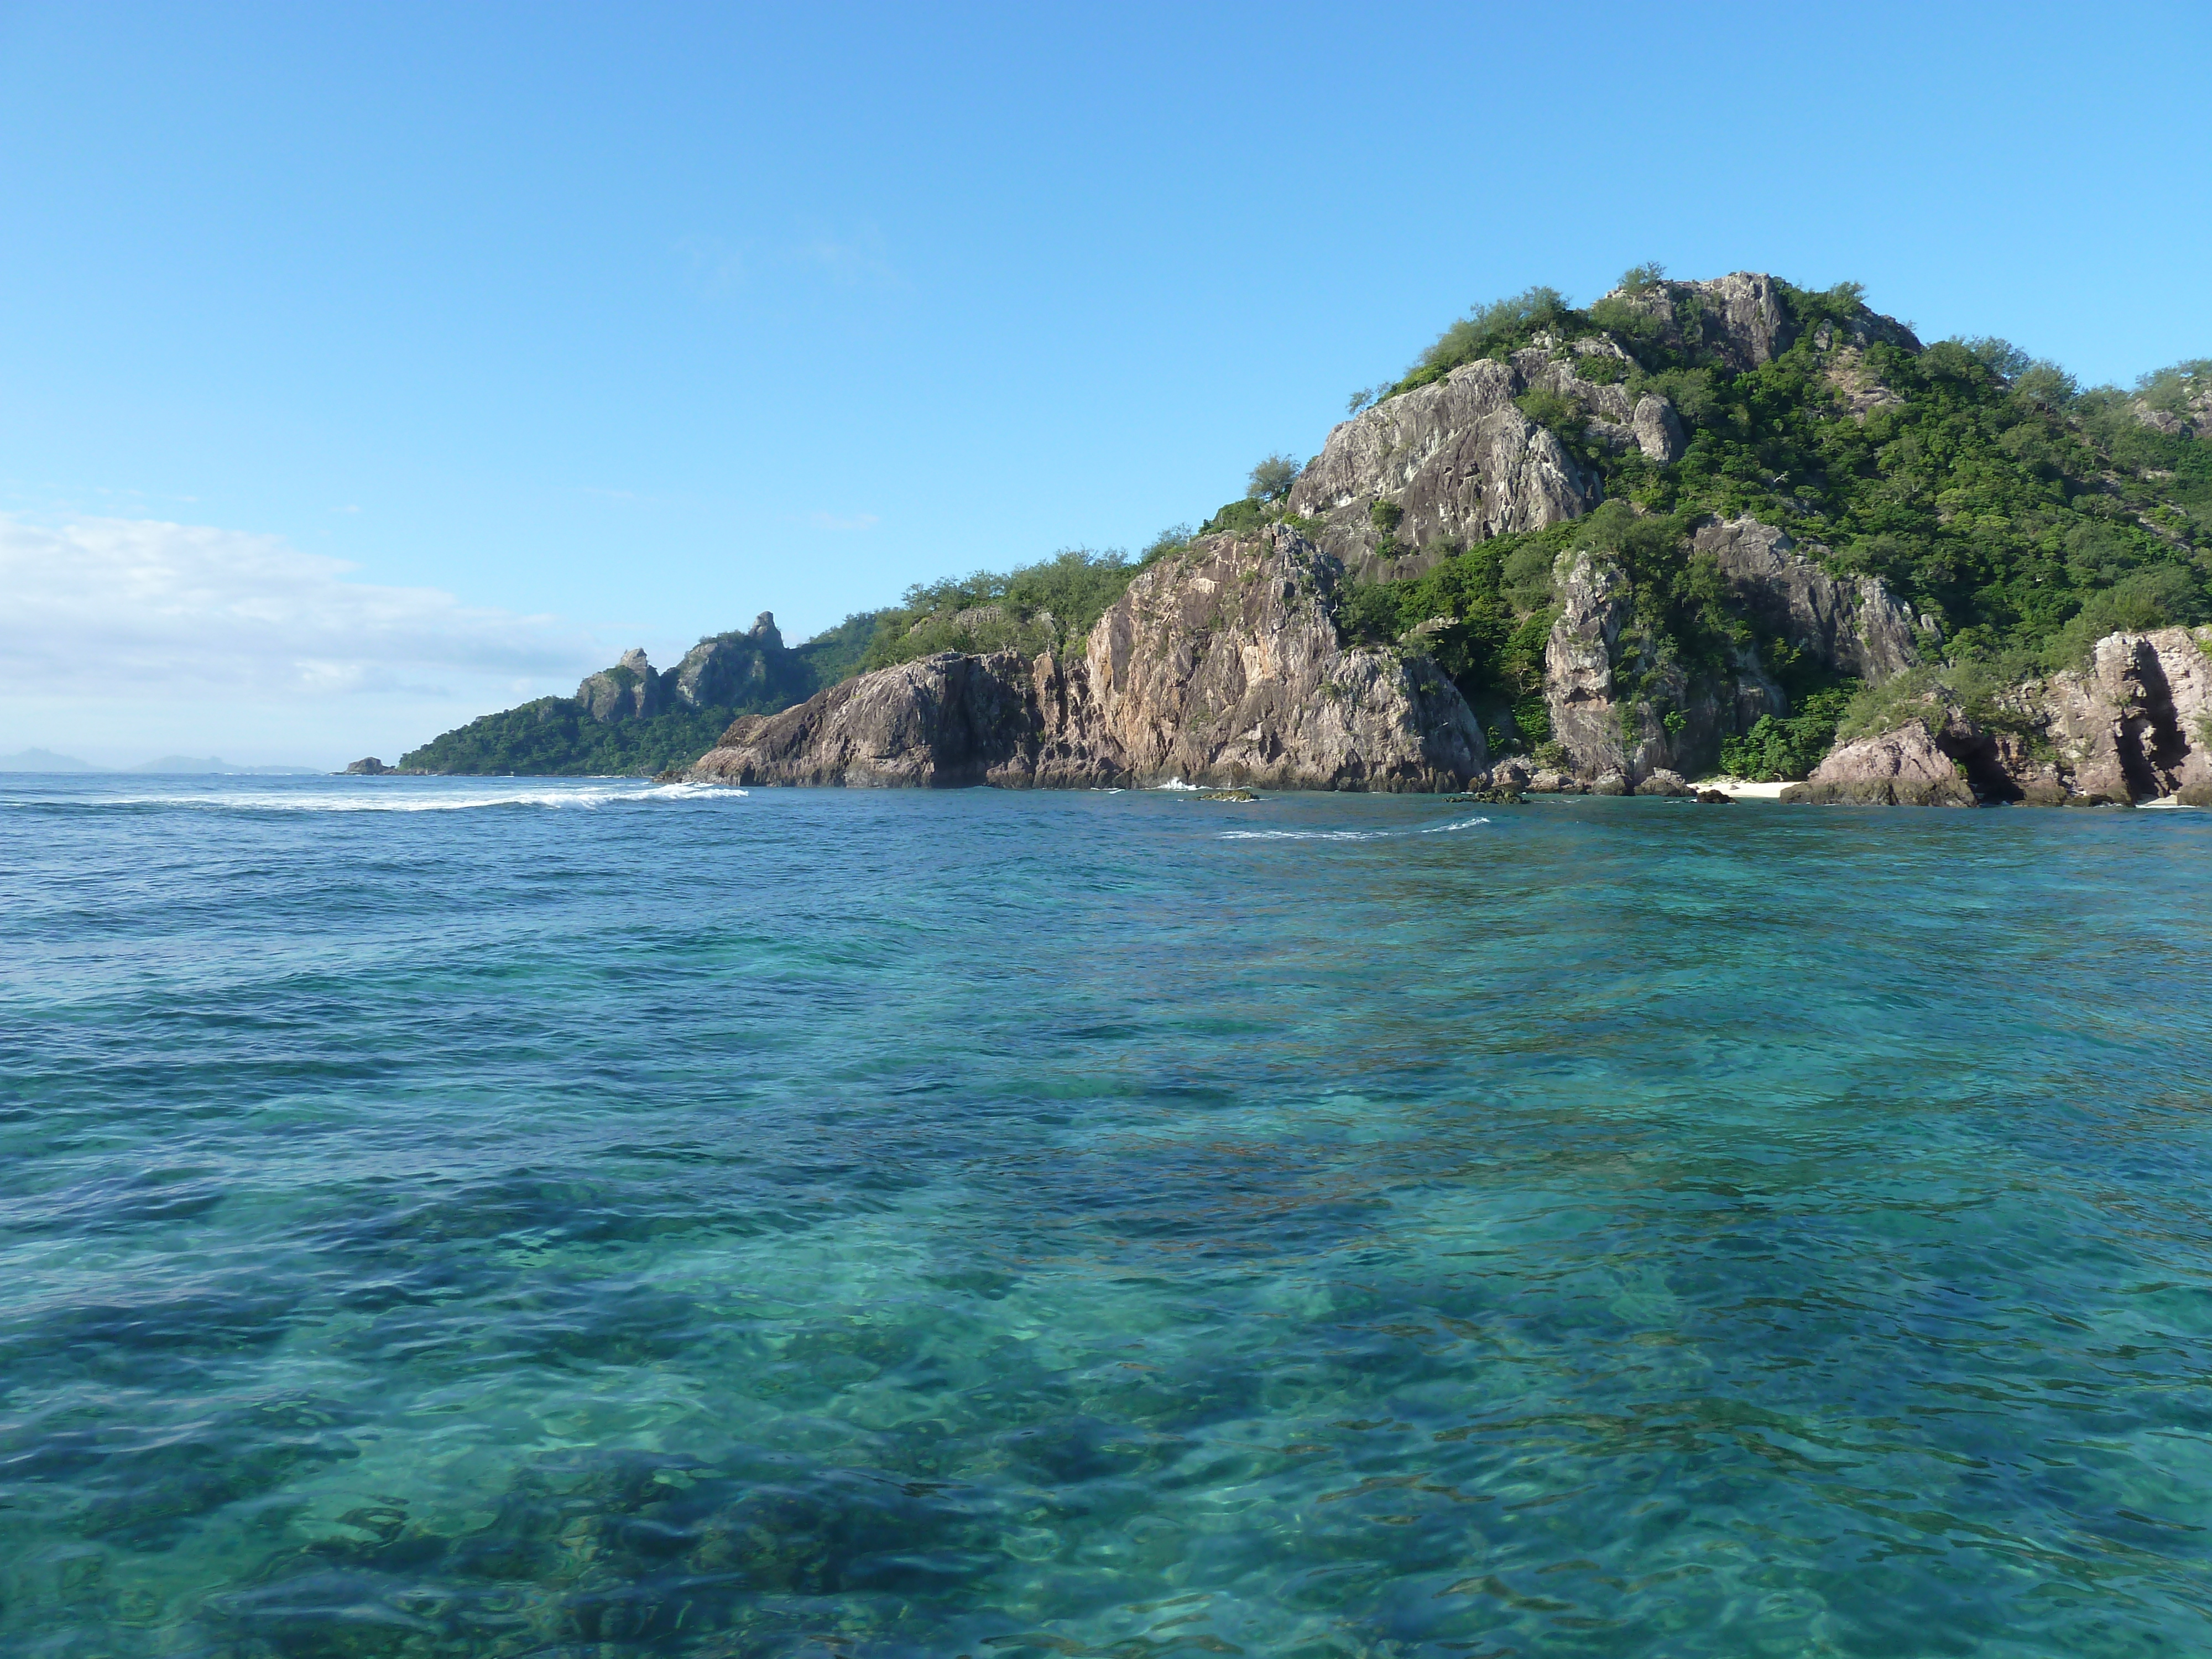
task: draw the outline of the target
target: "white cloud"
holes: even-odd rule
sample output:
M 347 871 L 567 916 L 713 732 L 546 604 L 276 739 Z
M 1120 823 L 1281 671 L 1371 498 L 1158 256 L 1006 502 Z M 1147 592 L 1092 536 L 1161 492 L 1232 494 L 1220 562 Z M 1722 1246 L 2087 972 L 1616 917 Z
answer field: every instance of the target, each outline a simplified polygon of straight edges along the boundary
M 57 526 L 0 517 L 0 714 L 28 741 L 119 742 L 178 725 L 243 749 L 307 743 L 349 747 L 371 732 L 388 747 L 422 742 L 442 726 L 546 690 L 566 690 L 606 654 L 587 635 L 554 618 L 467 605 L 443 589 L 380 586 L 353 580 L 349 562 L 301 552 L 281 538 L 150 520 L 85 518 Z

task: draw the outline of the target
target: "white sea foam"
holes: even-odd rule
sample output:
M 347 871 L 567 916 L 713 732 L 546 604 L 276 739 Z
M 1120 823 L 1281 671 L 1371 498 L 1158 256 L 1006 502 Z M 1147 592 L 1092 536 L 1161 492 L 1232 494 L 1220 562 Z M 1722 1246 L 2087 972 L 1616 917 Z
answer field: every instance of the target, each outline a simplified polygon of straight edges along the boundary
M 1417 830 L 1242 830 L 1224 831 L 1216 838 L 1228 840 L 1269 840 L 1357 842 L 1397 838 L 1415 834 L 1432 834 L 1467 829 L 1489 823 L 1486 817 L 1474 817 Z
M 609 805 L 744 797 L 747 791 L 722 786 L 682 783 L 669 785 L 589 784 L 568 788 L 534 783 L 531 786 L 488 786 L 459 790 L 420 790 L 398 783 L 337 792 L 214 790 L 201 793 L 25 798 L 11 800 L 7 805 L 103 807 L 167 807 L 188 810 L 304 812 L 414 812 L 466 811 L 500 807 L 597 810 Z

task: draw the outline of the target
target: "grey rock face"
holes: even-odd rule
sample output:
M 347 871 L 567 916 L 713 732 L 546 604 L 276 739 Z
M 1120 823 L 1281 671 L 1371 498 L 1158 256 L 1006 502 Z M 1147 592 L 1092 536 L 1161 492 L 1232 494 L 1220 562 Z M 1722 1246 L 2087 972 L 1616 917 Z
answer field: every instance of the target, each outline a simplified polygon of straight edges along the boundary
M 1636 661 L 1631 688 L 1624 690 L 1624 629 L 1631 617 L 1628 584 L 1620 569 L 1602 556 L 1583 552 L 1564 556 L 1556 591 L 1562 608 L 1547 646 L 1546 696 L 1554 738 L 1567 752 L 1574 772 L 1586 779 L 1618 771 L 1634 785 L 1660 771 L 1698 776 L 1717 760 L 1723 737 L 1748 731 L 1762 714 L 1786 714 L 1788 700 L 1751 650 L 1738 652 L 1731 672 L 1719 679 L 1692 674 L 1672 661 Z M 1711 557 L 1730 583 L 1738 600 L 1764 627 L 1841 672 L 1878 682 L 1911 665 L 1928 631 L 1879 580 L 1830 578 L 1778 530 L 1748 519 L 1706 524 L 1695 532 L 1692 552 Z
M 1661 465 L 1669 465 L 1680 459 L 1686 447 L 1686 440 L 1673 404 L 1662 397 L 1645 395 L 1636 403 L 1632 422 L 1635 441 L 1645 457 Z
M 2076 799 L 2144 800 L 2172 797 L 2212 782 L 2212 631 L 2170 629 L 2143 634 L 2120 633 L 2099 640 L 2086 668 L 2062 672 L 2018 693 L 2014 711 L 2042 740 L 2031 744 L 2008 732 L 1990 734 L 1996 757 L 2024 799 L 2039 804 L 2060 804 Z
M 1932 631 L 1876 577 L 1832 578 L 1805 556 L 1785 532 L 1747 516 L 1735 520 L 1709 520 L 1693 533 L 1693 550 L 1711 556 L 1754 617 L 1799 649 L 1809 652 L 1832 668 L 1876 684 L 1916 663 L 1922 641 L 1933 640 Z
M 386 775 L 396 770 L 384 763 L 379 758 L 371 757 L 361 759 L 349 764 L 344 769 L 345 774 L 359 775 Z
M 586 677 L 580 684 L 575 698 L 592 719 L 605 725 L 659 714 L 667 702 L 662 676 L 652 668 L 641 647 L 626 652 L 615 666 Z
M 1627 578 L 1614 562 L 1583 552 L 1562 557 L 1567 569 L 1557 586 L 1562 609 L 1547 642 L 1545 690 L 1553 738 L 1569 753 L 1575 773 L 1593 778 L 1605 772 L 1626 771 L 1628 763 L 1612 675 L 1620 629 L 1629 614 L 1631 599 Z
M 1530 388 L 1520 359 L 1545 374 L 1557 368 L 1543 351 L 1527 351 L 1510 364 L 1486 360 L 1462 366 L 1441 380 L 1386 400 L 1336 427 L 1292 489 L 1292 510 L 1322 521 L 1320 544 L 1349 566 L 1365 568 L 1387 533 L 1409 551 L 1476 541 L 1503 533 L 1540 528 L 1586 514 L 1602 496 L 1599 483 L 1549 432 L 1524 416 L 1514 401 Z M 1397 508 L 1401 515 L 1395 529 L 1386 532 L 1370 511 L 1378 502 Z M 1604 386 L 1623 406 L 1618 412 L 1623 422 L 1633 421 L 1633 410 L 1618 387 Z M 1403 564 L 1392 574 L 1413 574 L 1433 558 Z
M 1661 282 L 1637 294 L 1620 289 L 1605 297 L 1632 307 L 1656 325 L 1660 339 L 1676 350 L 1702 346 L 1729 368 L 1740 372 L 1763 365 L 1790 347 L 1797 331 L 1771 276 L 1740 272 L 1698 283 Z
M 1561 556 L 1565 572 L 1556 582 L 1561 609 L 1547 643 L 1545 691 L 1553 739 L 1566 751 L 1572 770 L 1585 781 L 1617 773 L 1630 788 L 1657 771 L 1699 773 L 1717 755 L 1724 714 L 1734 703 L 1734 690 L 1693 679 L 1676 663 L 1644 664 L 1635 696 L 1626 695 L 1616 677 L 1623 660 L 1622 631 L 1630 617 L 1631 596 L 1626 575 L 1611 560 L 1583 551 Z
M 1957 764 L 1942 749 L 1926 721 L 1913 720 L 1890 732 L 1837 747 L 1804 781 L 1783 791 L 1783 800 L 1824 804 L 1972 806 L 1977 799 Z
M 1086 652 L 1091 690 L 1109 735 L 1136 776 L 1291 787 L 1424 789 L 1457 787 L 1486 763 L 1480 730 L 1459 693 L 1428 659 L 1345 644 L 1334 618 L 1344 574 L 1340 563 L 1288 528 L 1274 526 L 1254 541 L 1212 537 L 1175 562 L 1142 574 L 1093 630 Z
M 1638 292 L 1616 290 L 1604 297 L 1631 307 L 1655 323 L 1662 342 L 1676 349 L 1703 349 L 1724 368 L 1738 373 L 1761 367 L 1790 348 L 1799 334 L 1774 278 L 1760 273 L 1739 272 L 1703 282 L 1662 282 Z M 1917 353 L 1923 348 L 1909 329 L 1862 306 L 1844 330 L 1823 322 L 1814 343 L 1822 351 L 1842 346 L 1861 350 L 1878 340 Z
M 781 714 L 740 718 L 690 775 L 731 783 L 936 784 L 1073 787 L 1176 780 L 1193 784 L 1363 790 L 1448 790 L 1480 776 L 1486 759 L 1482 734 L 1461 695 L 1431 662 L 1347 643 L 1334 621 L 1344 574 L 1340 562 L 1280 525 L 1252 537 L 1214 536 L 1141 574 L 1091 632 L 1081 660 L 949 653 L 851 679 Z
M 1043 734 L 1030 663 L 1011 653 L 975 657 L 947 653 L 847 680 L 805 702 L 773 715 L 743 715 L 726 731 L 720 744 L 690 771 L 692 778 L 740 784 L 826 784 L 862 787 L 939 787 L 980 784 L 1035 756 Z
M 726 633 L 700 641 L 665 678 L 671 703 L 688 708 L 725 708 L 766 700 L 796 702 L 810 691 L 811 681 L 803 666 L 788 655 L 772 612 L 762 612 L 750 631 Z

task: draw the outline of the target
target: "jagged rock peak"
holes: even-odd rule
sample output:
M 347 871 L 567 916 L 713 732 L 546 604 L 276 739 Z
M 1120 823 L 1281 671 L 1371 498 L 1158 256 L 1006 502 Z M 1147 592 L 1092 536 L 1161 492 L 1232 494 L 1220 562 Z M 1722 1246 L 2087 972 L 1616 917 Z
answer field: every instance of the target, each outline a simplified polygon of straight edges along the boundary
M 1795 343 L 1801 331 L 1776 279 L 1768 274 L 1741 271 L 1703 281 L 1660 281 L 1611 290 L 1601 301 L 1627 307 L 1656 324 L 1660 341 L 1674 349 L 1701 345 L 1733 372 L 1746 372 L 1771 362 Z M 1911 331 L 1896 319 L 1878 314 L 1861 304 L 1842 342 L 1859 349 L 1880 340 L 1917 353 L 1923 348 Z M 1833 325 L 1823 323 L 1814 343 L 1825 352 L 1839 338 Z
M 652 667 L 641 647 L 625 652 L 614 666 L 587 676 L 580 682 L 574 699 L 592 719 L 604 725 L 659 714 L 665 703 L 665 678 Z
M 1364 574 L 1414 574 L 1435 559 L 1394 562 L 1393 556 L 1540 528 L 1587 514 L 1603 497 L 1601 483 L 1552 433 L 1523 413 L 1516 400 L 1539 384 L 1582 398 L 1599 422 L 1638 442 L 1637 407 L 1618 386 L 1580 380 L 1571 362 L 1553 362 L 1547 349 L 1531 346 L 1505 362 L 1485 359 L 1462 365 L 1439 380 L 1394 397 L 1338 425 L 1293 488 L 1290 503 L 1296 513 L 1322 520 L 1322 548 Z M 1662 438 L 1673 415 L 1648 412 L 1646 428 Z

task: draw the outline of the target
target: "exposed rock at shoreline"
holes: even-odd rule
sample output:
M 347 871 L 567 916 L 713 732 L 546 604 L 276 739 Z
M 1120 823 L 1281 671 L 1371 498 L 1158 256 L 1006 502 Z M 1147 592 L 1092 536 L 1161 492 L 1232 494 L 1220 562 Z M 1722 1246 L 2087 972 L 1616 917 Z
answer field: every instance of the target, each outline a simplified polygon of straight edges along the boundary
M 696 780 L 736 783 L 894 784 L 1087 787 L 1169 781 L 1285 789 L 1449 790 L 1484 775 L 1487 757 L 1480 728 L 1458 691 L 1428 659 L 1347 643 L 1335 620 L 1345 575 L 1340 563 L 1285 526 L 1272 526 L 1255 535 L 1207 537 L 1140 575 L 1091 631 L 1081 657 L 944 654 L 855 678 L 778 715 L 741 717 L 690 773 Z
M 387 765 L 379 758 L 372 757 L 358 760 L 347 765 L 343 775 L 386 775 L 393 773 L 398 769 Z
M 1783 801 L 1820 804 L 1972 806 L 1978 802 L 1959 765 L 1942 751 L 1926 722 L 1915 719 L 1887 732 L 1840 745 L 1826 757 L 1805 782 L 1790 786 L 1780 795 Z
M 2126 805 L 2168 798 L 2212 805 L 2212 630 L 2168 629 L 2145 634 L 2116 633 L 2095 642 L 2088 665 L 2012 688 L 1977 720 L 1938 691 L 1919 699 L 1920 713 L 1893 730 L 1838 745 L 1804 783 L 1784 791 L 1783 799 L 1915 805 L 2023 804 L 2039 805 Z
M 1632 694 L 1623 693 L 1624 635 L 1633 604 L 1626 574 L 1601 553 L 1565 555 L 1556 587 L 1560 610 L 1547 646 L 1545 692 L 1553 733 L 1576 775 L 1587 781 L 1617 772 L 1633 787 L 1659 770 L 1698 777 L 1717 764 L 1722 738 L 1748 731 L 1761 715 L 1789 713 L 1786 696 L 1748 650 L 1738 653 L 1724 678 L 1695 675 L 1672 661 L 1641 663 Z M 1877 684 L 1914 664 L 1921 645 L 1941 637 L 1875 577 L 1838 579 L 1826 573 L 1779 530 L 1746 516 L 1734 520 L 1708 520 L 1693 532 L 1693 551 L 1714 560 L 1737 604 L 1763 628 L 1832 669 Z

